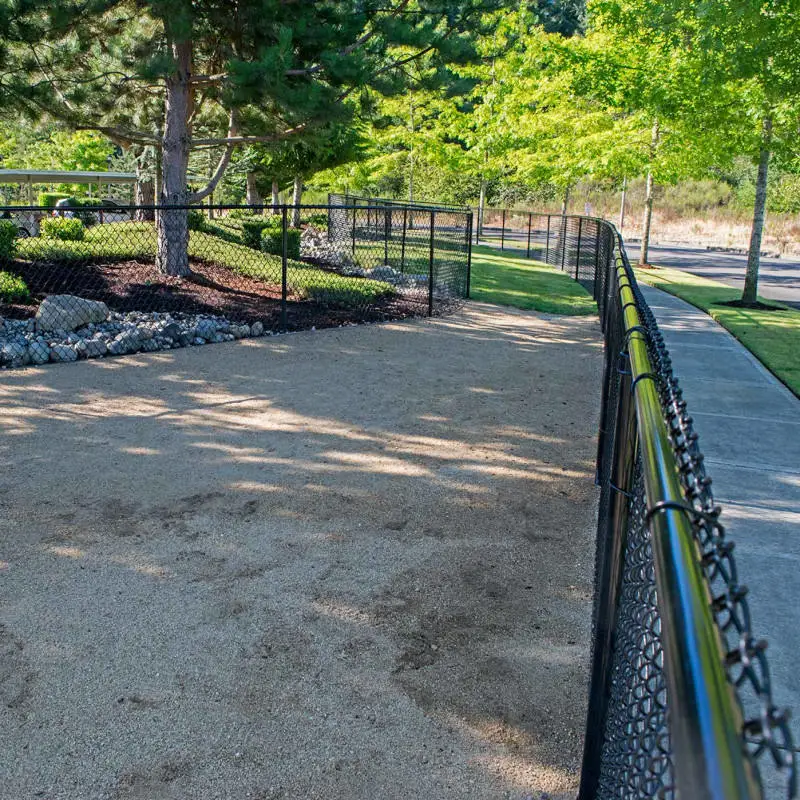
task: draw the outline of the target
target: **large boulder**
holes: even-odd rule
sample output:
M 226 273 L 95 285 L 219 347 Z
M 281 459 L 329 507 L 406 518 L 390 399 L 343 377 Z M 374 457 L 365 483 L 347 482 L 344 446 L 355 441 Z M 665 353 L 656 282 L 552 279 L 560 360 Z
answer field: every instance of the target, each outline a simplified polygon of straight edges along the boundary
M 53 331 L 57 330 L 72 331 L 92 323 L 104 322 L 109 317 L 109 310 L 105 303 L 70 295 L 50 295 L 42 301 L 37 312 L 35 322 L 37 331 Z

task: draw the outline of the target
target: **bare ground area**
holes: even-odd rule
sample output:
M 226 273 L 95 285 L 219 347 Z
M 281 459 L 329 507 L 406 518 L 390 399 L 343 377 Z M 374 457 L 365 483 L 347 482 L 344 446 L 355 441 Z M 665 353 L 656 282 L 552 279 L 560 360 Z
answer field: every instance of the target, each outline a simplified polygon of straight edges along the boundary
M 601 362 L 600 331 L 592 318 L 559 318 L 471 304 L 455 317 L 305 333 L 116 359 L 1 373 L 2 509 L 0 516 L 0 795 L 17 800 L 211 798 L 523 798 L 573 795 L 579 765 L 586 691 L 595 497 L 593 470 Z

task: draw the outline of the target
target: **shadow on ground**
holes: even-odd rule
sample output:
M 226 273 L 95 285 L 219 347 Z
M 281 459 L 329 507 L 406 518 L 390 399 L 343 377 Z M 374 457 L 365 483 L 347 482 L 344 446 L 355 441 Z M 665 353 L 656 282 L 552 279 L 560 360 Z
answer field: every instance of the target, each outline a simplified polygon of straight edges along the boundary
M 575 793 L 586 692 L 595 498 L 593 470 L 602 349 L 596 320 L 556 318 L 473 305 L 451 318 L 297 334 L 165 353 L 4 373 L 0 396 L 4 493 L 0 532 L 5 621 L 0 630 L 0 744 L 8 796 L 62 798 L 365 798 L 372 797 L 507 798 Z

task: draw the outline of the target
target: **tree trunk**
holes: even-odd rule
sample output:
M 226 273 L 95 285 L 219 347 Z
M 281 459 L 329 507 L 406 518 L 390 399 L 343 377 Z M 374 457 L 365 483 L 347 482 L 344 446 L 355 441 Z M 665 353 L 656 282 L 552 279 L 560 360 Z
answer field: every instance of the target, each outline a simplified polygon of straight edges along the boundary
M 769 164 L 771 156 L 772 124 L 772 119 L 768 117 L 764 120 L 763 127 L 756 187 L 754 210 L 744 288 L 742 296 L 742 303 L 746 305 L 752 305 L 758 302 L 758 284 L 761 246 L 764 226 L 767 195 L 767 185 Z
M 480 185 L 478 216 L 477 224 L 478 238 L 482 237 L 484 220 L 486 197 L 486 180 L 482 177 Z
M 566 216 L 568 208 L 570 193 L 570 188 L 568 185 L 565 189 L 562 201 L 561 214 L 562 216 Z
M 162 183 L 160 201 L 162 207 L 157 216 L 157 243 L 156 266 L 165 275 L 180 276 L 189 274 L 188 246 L 189 236 L 187 204 L 189 197 L 187 177 L 191 135 L 189 121 L 192 108 L 192 93 L 189 81 L 191 69 L 191 41 L 172 43 L 172 53 L 176 63 L 175 72 L 167 78 L 164 127 L 162 146 Z M 185 206 L 177 209 L 163 208 L 169 206 Z
M 653 205 L 653 177 L 652 172 L 648 171 L 646 183 L 646 193 L 644 214 L 643 221 L 643 229 L 639 265 L 644 266 L 648 265 L 649 250 Z
M 619 223 L 619 230 L 621 233 L 624 227 L 626 204 L 627 180 L 625 176 L 623 180 L 621 202 L 620 206 Z
M 302 197 L 303 185 L 303 179 L 300 175 L 294 177 L 293 191 L 291 225 L 293 227 L 299 227 L 300 223 L 300 205 Z
M 280 204 L 279 190 L 279 186 L 277 181 L 273 180 L 271 188 L 271 196 L 272 214 L 279 214 L 278 207 Z
M 652 172 L 652 164 L 655 158 L 657 152 L 660 135 L 660 129 L 658 120 L 656 120 L 653 125 L 651 137 L 650 152 L 650 167 L 648 171 L 646 182 L 646 192 L 642 238 L 639 263 L 640 266 L 648 266 L 649 250 L 651 232 L 652 216 L 654 197 L 654 184 Z
M 413 203 L 414 199 L 414 123 L 414 111 L 413 96 L 410 102 L 410 128 L 411 136 L 409 154 L 409 202 Z
M 151 148 L 145 146 L 136 161 L 136 170 L 137 178 L 135 186 L 134 206 L 155 206 L 155 185 L 153 171 L 153 167 L 148 158 L 148 151 L 152 152 Z M 137 208 L 134 213 L 134 219 L 139 222 L 152 222 L 155 218 L 155 212 L 151 209 L 143 209 Z
M 258 206 L 262 205 L 263 201 L 257 188 L 256 181 L 256 177 L 255 173 L 250 171 L 246 173 L 246 204 L 250 206 Z M 261 209 L 254 209 L 255 213 L 261 214 Z

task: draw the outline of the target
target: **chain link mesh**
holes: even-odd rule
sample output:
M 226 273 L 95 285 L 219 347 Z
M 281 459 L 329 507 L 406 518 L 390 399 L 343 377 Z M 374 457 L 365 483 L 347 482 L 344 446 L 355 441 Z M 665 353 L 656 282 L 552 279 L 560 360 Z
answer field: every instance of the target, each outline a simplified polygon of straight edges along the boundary
M 796 750 L 788 723 L 788 713 L 775 708 L 765 642 L 754 637 L 745 587 L 740 582 L 731 544 L 726 537 L 694 428 L 659 327 L 637 284 L 620 237 L 610 223 L 594 218 L 485 208 L 478 213 L 475 240 L 548 263 L 570 275 L 592 293 L 597 303 L 605 339 L 605 363 L 596 478 L 600 489 L 593 624 L 593 664 L 607 671 L 599 683 L 608 689 L 608 697 L 591 697 L 581 798 L 674 798 L 676 766 L 669 737 L 669 701 L 665 682 L 658 598 L 640 456 L 634 456 L 624 486 L 614 484 L 617 455 L 625 432 L 636 438 L 634 408 L 622 401 L 632 391 L 617 271 L 620 267 L 631 286 L 651 362 L 683 492 L 680 504 L 690 520 L 720 642 L 720 659 L 742 711 L 741 749 L 762 784 L 772 788 L 770 796 L 797 797 Z M 599 579 L 613 575 L 614 587 L 601 584 Z M 602 606 L 609 596 L 614 598 L 613 612 Z
M 128 207 L 0 208 L 0 227 L 12 235 L 0 238 L 0 303 L 6 323 L 0 333 L 0 365 L 13 366 L 144 350 L 156 350 L 282 331 L 445 313 L 460 305 L 468 293 L 471 217 L 469 210 L 375 202 L 350 204 L 334 195 L 330 205 L 274 208 L 260 206 Z

